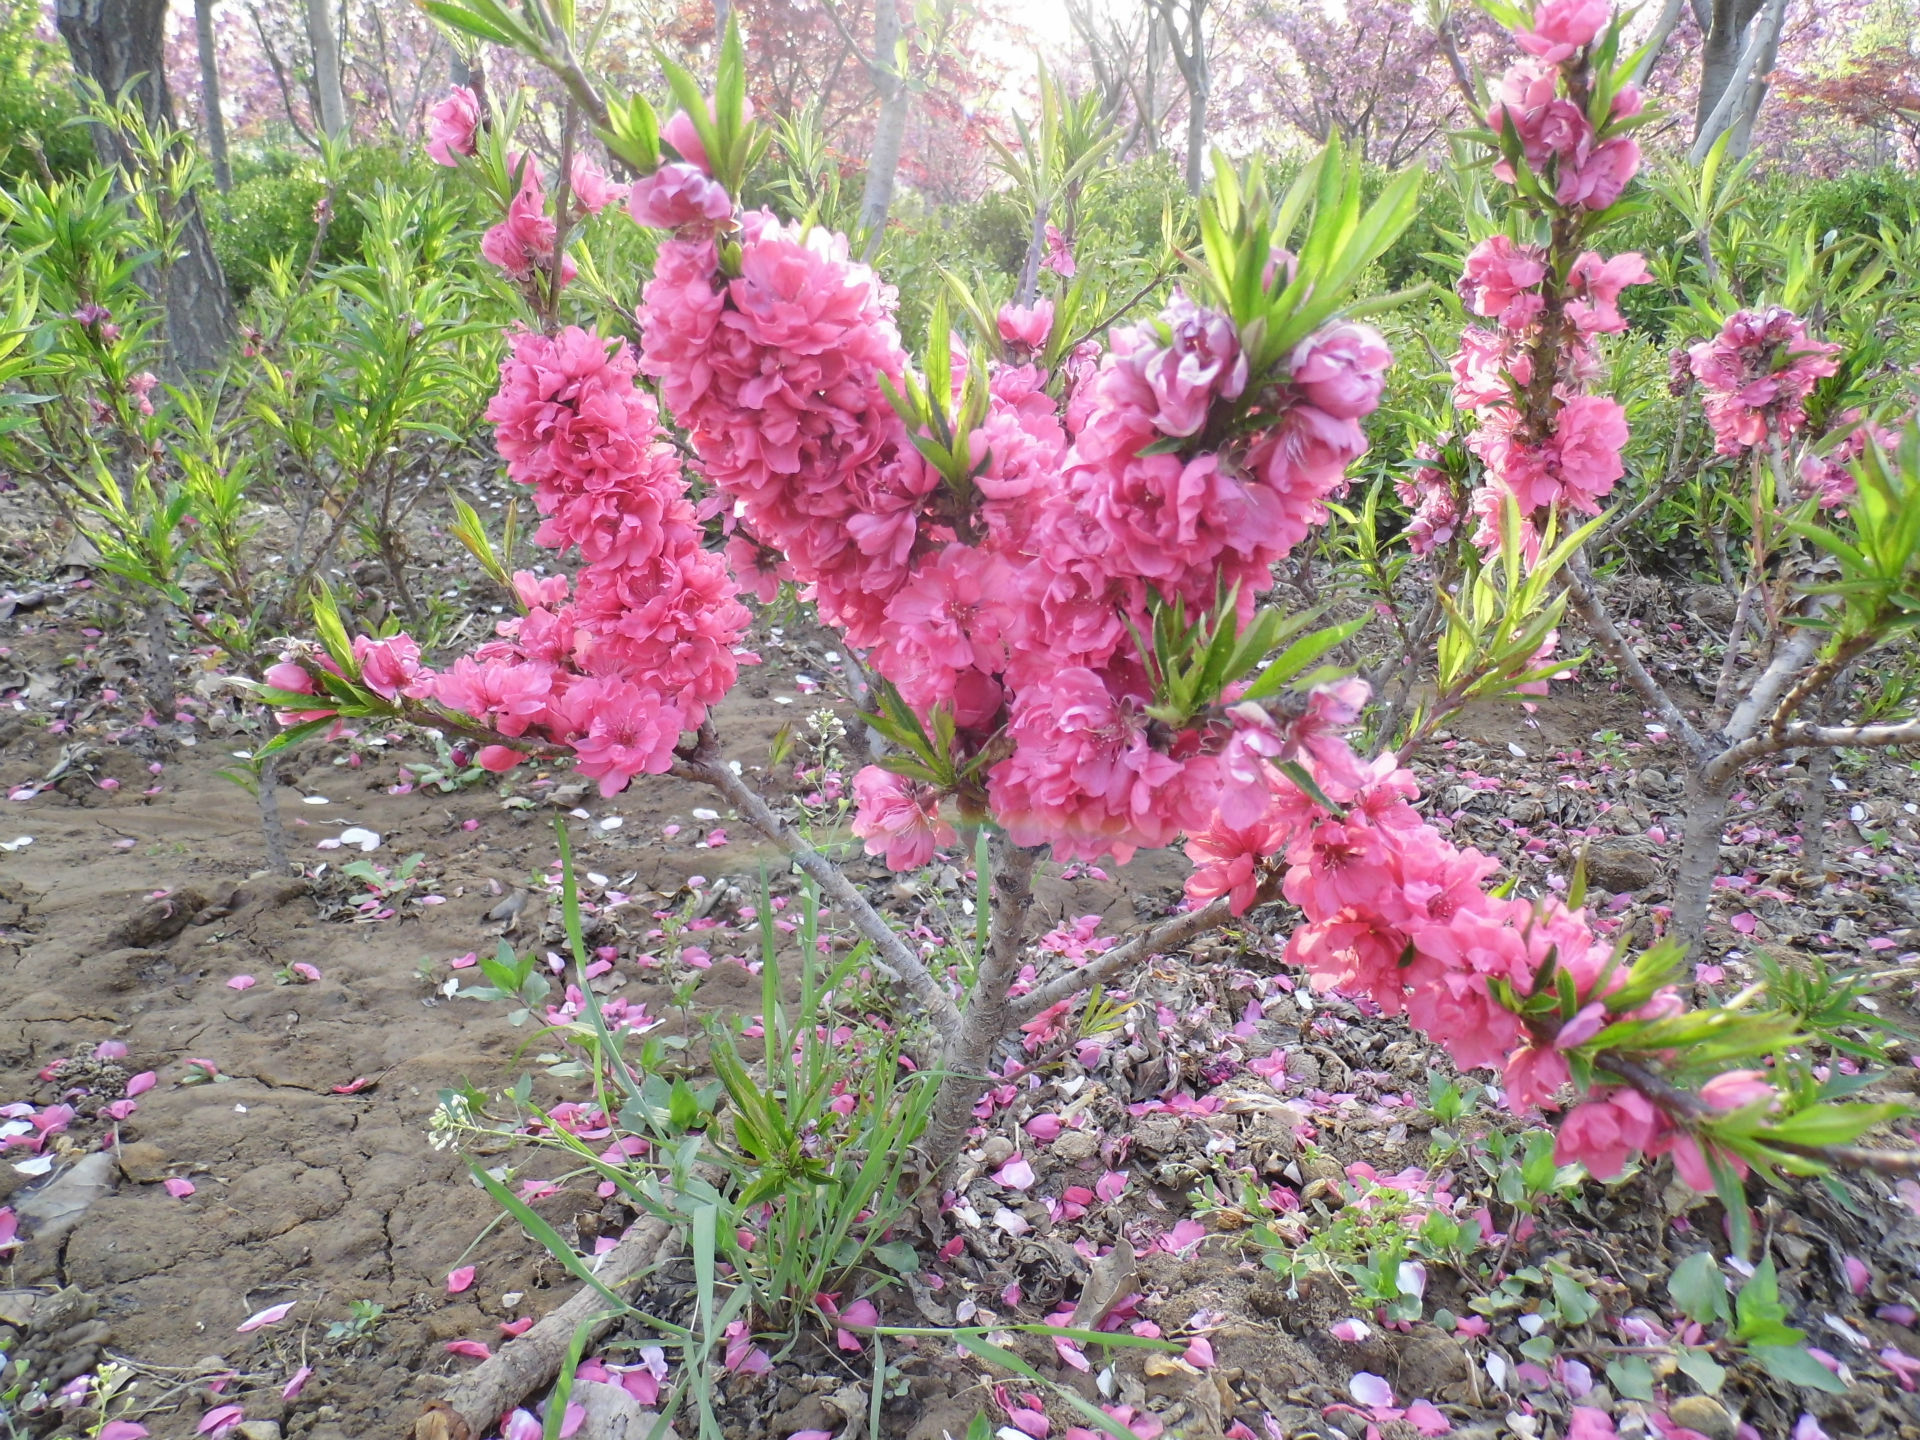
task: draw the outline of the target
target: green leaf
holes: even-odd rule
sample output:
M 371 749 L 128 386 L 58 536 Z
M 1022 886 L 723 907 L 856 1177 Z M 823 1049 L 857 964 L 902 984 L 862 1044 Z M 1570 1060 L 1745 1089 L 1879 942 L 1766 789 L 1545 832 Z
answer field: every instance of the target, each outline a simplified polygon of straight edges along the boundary
M 1747 1353 L 1776 1379 L 1786 1383 L 1833 1393 L 1844 1393 L 1845 1387 L 1837 1377 L 1809 1353 L 1804 1345 L 1755 1344 L 1748 1347 Z
M 1729 1311 L 1727 1282 L 1712 1251 L 1703 1250 L 1695 1252 L 1674 1268 L 1668 1283 L 1669 1294 L 1688 1318 L 1702 1325 L 1728 1318 Z
M 1647 1403 L 1655 1402 L 1655 1383 L 1652 1369 L 1646 1360 L 1636 1355 L 1609 1362 L 1605 1368 L 1608 1379 L 1613 1389 L 1621 1396 Z
M 890 1269 L 901 1275 L 913 1275 L 922 1267 L 916 1247 L 902 1240 L 876 1246 L 872 1252 L 875 1258 Z
M 1695 1347 L 1680 1347 L 1675 1354 L 1675 1364 L 1693 1380 L 1706 1395 L 1717 1394 L 1724 1383 L 1726 1370 L 1713 1359 L 1710 1351 Z

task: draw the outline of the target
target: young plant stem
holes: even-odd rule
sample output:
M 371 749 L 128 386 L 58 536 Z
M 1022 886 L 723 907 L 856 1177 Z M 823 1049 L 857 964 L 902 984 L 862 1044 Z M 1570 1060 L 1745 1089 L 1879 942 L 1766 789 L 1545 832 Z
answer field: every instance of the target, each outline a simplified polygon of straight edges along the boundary
M 278 771 L 281 755 L 273 754 L 260 761 L 257 773 L 257 797 L 268 869 L 277 874 L 289 874 L 292 868 L 288 851 L 285 830 L 278 804 Z

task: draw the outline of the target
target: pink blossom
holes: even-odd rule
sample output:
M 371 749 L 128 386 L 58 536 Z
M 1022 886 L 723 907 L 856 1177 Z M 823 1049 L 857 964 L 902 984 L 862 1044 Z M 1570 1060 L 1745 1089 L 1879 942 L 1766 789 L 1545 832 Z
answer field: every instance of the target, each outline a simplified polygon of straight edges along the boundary
M 1771 433 L 1784 442 L 1798 432 L 1805 423 L 1805 401 L 1818 379 L 1837 374 L 1839 345 L 1808 339 L 1804 323 L 1792 312 L 1776 305 L 1763 312 L 1742 310 L 1728 317 L 1719 334 L 1688 349 L 1691 371 L 1701 388 L 1703 403 L 1720 454 L 1739 454 L 1762 443 Z
M 445 98 L 428 110 L 428 126 L 427 153 L 436 164 L 452 168 L 458 165 L 458 156 L 472 156 L 476 152 L 475 135 L 481 116 L 478 96 L 470 87 L 456 85 Z
M 476 1267 L 464 1266 L 449 1272 L 446 1278 L 446 1289 L 448 1294 L 459 1294 L 471 1288 L 476 1276 Z
M 1518 245 L 1502 233 L 1482 241 L 1468 254 L 1458 290 L 1470 310 L 1479 315 L 1498 318 L 1505 329 L 1520 330 L 1536 317 L 1544 303 L 1537 290 L 1547 273 L 1544 252 L 1534 245 Z
M 1051 331 L 1054 317 L 1054 306 L 1050 300 L 1041 297 L 1030 307 L 1022 307 L 1009 303 L 1001 307 L 997 319 L 1000 336 L 1009 344 L 1029 351 L 1036 351 L 1043 348 Z
M 1578 51 L 1592 42 L 1611 17 L 1611 0 L 1545 0 L 1535 9 L 1532 29 L 1515 30 L 1513 37 L 1515 45 L 1547 62 L 1557 64 L 1570 58 Z
M 1178 292 L 1150 332 L 1145 326 L 1134 335 L 1124 363 L 1127 369 L 1146 384 L 1153 407 L 1149 422 L 1164 436 L 1188 437 L 1200 431 L 1214 397 L 1238 398 L 1248 379 L 1248 362 L 1239 345 L 1232 321 L 1227 316 L 1198 306 Z
M 1392 355 L 1378 331 L 1364 323 L 1342 322 L 1316 331 L 1296 347 L 1290 359 L 1290 377 L 1310 405 L 1337 419 L 1354 419 L 1371 413 L 1378 406 L 1386 369 L 1392 364 Z
M 1567 301 L 1566 312 L 1581 335 L 1616 333 L 1625 329 L 1628 324 L 1618 309 L 1619 296 L 1626 286 L 1649 283 L 1653 280 L 1640 253 L 1630 251 L 1607 260 L 1591 250 L 1577 257 L 1569 273 L 1569 289 L 1577 298 Z
M 1041 262 L 1042 267 L 1071 280 L 1077 274 L 1077 266 L 1072 251 L 1063 234 L 1054 224 L 1050 223 L 1045 228 L 1046 253 Z
M 732 216 L 733 201 L 724 188 L 694 164 L 668 162 L 633 184 L 628 206 L 634 221 L 645 227 L 692 234 L 712 230 Z
M 374 640 L 364 636 L 354 636 L 353 652 L 363 683 L 386 700 L 393 701 L 414 687 L 421 670 L 418 645 L 405 634 L 382 640 Z
M 1700 1099 L 1715 1110 L 1727 1112 L 1743 1109 L 1752 1104 L 1773 1101 L 1778 1094 L 1764 1072 L 1755 1070 L 1734 1070 L 1715 1075 L 1699 1087 Z
M 580 152 L 573 156 L 569 172 L 569 189 L 574 202 L 591 214 L 597 215 L 608 205 L 620 198 L 621 188 L 612 182 L 589 152 Z
M 1617 1440 L 1617 1430 L 1612 1420 L 1605 1411 L 1590 1407 L 1576 1406 L 1570 1410 L 1567 1440 Z
M 486 231 L 481 244 L 482 256 L 515 280 L 525 282 L 549 272 L 558 236 L 556 222 L 546 213 L 546 198 L 536 160 L 523 156 L 521 187 L 510 203 L 505 220 Z M 563 260 L 561 282 L 568 283 L 576 271 L 569 257 Z
M 215 1407 L 203 1416 L 196 1429 L 196 1434 L 211 1436 L 218 1440 L 246 1419 L 243 1407 L 237 1404 L 228 1404 Z
M 884 855 L 889 869 L 897 871 L 915 869 L 930 862 L 937 847 L 955 843 L 955 832 L 940 818 L 938 792 L 877 766 L 867 766 L 856 774 L 853 785 L 857 806 L 853 832 L 865 840 L 867 854 Z
M 1633 1090 L 1616 1090 L 1575 1106 L 1560 1123 L 1555 1155 L 1557 1163 L 1582 1163 L 1596 1180 L 1611 1180 L 1619 1175 L 1634 1152 L 1646 1150 L 1660 1134 L 1664 1121 L 1646 1098 Z

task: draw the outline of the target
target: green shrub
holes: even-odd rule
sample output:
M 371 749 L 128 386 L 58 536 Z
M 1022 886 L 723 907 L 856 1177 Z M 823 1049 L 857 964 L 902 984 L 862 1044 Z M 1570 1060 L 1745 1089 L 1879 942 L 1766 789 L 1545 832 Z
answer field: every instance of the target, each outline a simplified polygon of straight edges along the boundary
M 1841 235 L 1878 234 L 1883 217 L 1904 229 L 1920 222 L 1920 178 L 1886 166 L 1877 170 L 1857 172 L 1836 178 L 1787 187 L 1793 210 L 1804 224 L 1810 224 L 1818 236 L 1837 231 Z
M 84 128 L 70 123 L 80 112 L 71 84 L 71 69 L 63 48 L 42 40 L 37 33 L 39 6 L 17 5 L 0 12 L 0 181 L 41 171 L 34 154 L 37 149 L 55 176 L 73 175 L 91 168 L 95 157 L 90 135 Z
M 242 297 L 262 280 L 274 259 L 286 259 L 297 269 L 304 264 L 318 230 L 315 209 L 327 190 L 318 159 L 303 159 L 280 152 L 238 168 L 243 177 L 214 205 L 212 231 L 213 244 L 232 289 Z M 335 187 L 333 214 L 319 258 L 327 266 L 358 255 L 366 225 L 359 206 L 383 181 L 421 188 L 441 176 L 446 184 L 467 187 L 470 183 L 417 158 L 410 160 L 392 150 L 370 147 L 349 152 Z

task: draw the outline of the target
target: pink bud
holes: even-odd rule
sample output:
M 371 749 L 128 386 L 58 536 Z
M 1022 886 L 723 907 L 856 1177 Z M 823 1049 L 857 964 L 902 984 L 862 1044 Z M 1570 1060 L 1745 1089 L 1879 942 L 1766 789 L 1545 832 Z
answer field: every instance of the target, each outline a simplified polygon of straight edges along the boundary
M 1714 1077 L 1700 1087 L 1700 1098 L 1713 1109 L 1726 1112 L 1742 1109 L 1751 1104 L 1773 1098 L 1775 1091 L 1763 1072 L 1755 1070 L 1727 1071 Z

